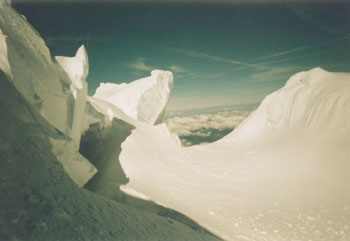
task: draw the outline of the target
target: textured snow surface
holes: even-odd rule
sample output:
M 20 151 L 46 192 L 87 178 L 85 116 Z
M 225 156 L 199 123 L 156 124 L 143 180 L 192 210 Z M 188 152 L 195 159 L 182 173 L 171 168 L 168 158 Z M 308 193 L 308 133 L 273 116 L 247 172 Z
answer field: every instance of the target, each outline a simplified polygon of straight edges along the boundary
M 84 46 L 81 46 L 77 52 L 75 57 L 67 57 L 57 56 L 55 57 L 57 61 L 65 71 L 69 77 L 71 81 L 70 88 L 74 97 L 74 110 L 71 131 L 69 134 L 72 138 L 74 143 L 78 150 L 79 149 L 81 133 L 82 133 L 82 122 L 84 117 L 85 107 L 87 95 L 87 84 L 85 80 L 88 74 L 88 59 L 86 51 Z
M 43 41 L 30 25 L 8 5 L 9 1 L 0 1 L 0 146 L 1 167 L 0 172 L 0 190 L 3 195 L 0 199 L 0 240 L 7 240 L 145 240 L 212 240 L 220 240 L 197 225 L 191 225 L 168 217 L 169 210 L 164 208 L 162 216 L 134 207 L 109 200 L 76 185 L 83 186 L 97 170 L 78 151 L 82 132 L 92 132 L 96 126 L 97 134 L 104 130 L 100 144 L 102 152 L 104 144 L 110 150 L 120 149 L 120 145 L 116 148 L 107 140 L 118 140 L 123 138 L 123 131 L 128 132 L 131 125 L 122 120 L 136 121 L 127 116 L 113 105 L 91 98 L 87 101 L 85 80 L 88 69 L 87 56 L 84 47 L 80 48 L 75 57 L 59 57 L 52 59 L 48 50 Z M 109 115 L 99 114 L 100 109 Z M 119 119 L 114 118 L 114 114 L 120 115 Z M 104 157 L 109 157 L 111 153 L 105 153 Z M 107 174 L 102 169 L 101 174 Z M 136 191 L 129 192 L 135 195 Z
M 76 183 L 81 186 L 87 182 L 97 171 L 92 164 L 78 153 L 85 105 L 87 93 L 87 85 L 85 81 L 88 71 L 88 63 L 85 49 L 82 46 L 78 51 L 76 56 L 72 58 L 62 57 L 57 57 L 58 63 L 52 60 L 50 53 L 44 42 L 39 35 L 25 19 L 17 14 L 9 5 L 4 4 L 0 6 L 0 67 L 9 80 L 23 96 L 27 102 L 41 114 L 49 123 L 66 136 L 65 138 L 59 140 L 49 139 L 53 145 L 52 150 L 64 166 L 67 172 Z
M 88 73 L 88 59 L 83 45 L 74 57 L 52 57 L 44 42 L 33 28 L 9 6 L 10 1 L 0 1 L 0 141 L 0 154 L 2 161 L 0 189 L 7 197 L 0 199 L 0 237 L 6 240 L 180 240 L 217 240 L 214 236 L 171 219 L 108 200 L 78 187 L 86 184 L 90 190 L 98 190 L 115 185 L 130 196 L 161 204 L 184 214 L 225 240 L 284 241 L 301 240 L 350 241 L 350 112 L 350 74 L 327 72 L 318 68 L 296 74 L 289 79 L 284 87 L 266 97 L 258 109 L 230 134 L 217 142 L 203 146 L 182 147 L 179 138 L 168 130 L 165 124 L 153 125 L 161 122 L 173 83 L 172 72 L 153 70 L 151 76 L 128 84 L 101 84 L 93 97 L 88 97 L 85 79 Z
M 157 202 L 184 213 L 220 237 L 229 240 L 319 240 L 336 240 L 343 241 L 350 240 L 350 177 L 348 173 L 350 169 L 350 74 L 326 72 L 318 67 L 309 71 L 299 73 L 291 77 L 283 88 L 266 97 L 258 109 L 254 112 L 235 130 L 225 138 L 215 143 L 203 146 L 181 147 L 170 135 L 164 126 L 138 126 L 122 145 L 121 164 L 126 175 L 129 179 L 127 186 Z
M 220 240 L 211 235 L 194 229 L 172 219 L 158 215 L 104 198 L 78 186 L 69 178 L 51 149 L 49 138 L 59 139 L 64 137 L 33 108 L 14 87 L 0 70 L 0 144 L 1 167 L 0 172 L 0 190 L 3 195 L 0 199 L 0 240 L 43 241 L 52 240 L 56 241 L 85 240 L 118 240 L 122 241 L 145 240 L 163 240 L 167 241 L 180 240 L 207 241 Z
M 127 115 L 133 119 L 152 124 L 160 123 L 164 114 L 166 104 L 167 104 L 170 92 L 173 85 L 173 75 L 170 71 L 153 70 L 150 77 L 145 78 L 134 81 L 128 84 L 122 83 L 124 84 L 101 83 L 94 96 L 94 98 L 104 100 L 114 105 L 123 111 Z

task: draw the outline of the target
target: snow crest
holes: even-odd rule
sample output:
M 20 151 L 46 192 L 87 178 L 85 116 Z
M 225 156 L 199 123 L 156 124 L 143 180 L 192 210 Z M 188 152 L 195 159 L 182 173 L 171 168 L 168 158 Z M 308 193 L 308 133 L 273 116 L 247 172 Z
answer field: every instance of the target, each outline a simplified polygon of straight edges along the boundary
M 84 116 L 86 100 L 88 91 L 87 84 L 85 80 L 88 74 L 89 65 L 88 64 L 88 59 L 85 47 L 81 46 L 78 50 L 75 57 L 69 57 L 55 56 L 56 60 L 67 74 L 71 82 L 70 89 L 74 97 L 74 110 L 71 130 L 69 134 L 72 138 L 74 143 L 78 150 L 79 149 L 81 133 L 82 133 L 82 124 Z
M 350 124 L 350 102 L 349 97 L 350 89 L 348 73 L 331 73 L 319 68 L 315 68 L 308 71 L 304 71 L 296 74 L 289 78 L 284 87 L 269 95 L 265 98 L 257 110 L 250 115 L 246 120 L 229 135 L 218 142 L 230 142 L 236 140 L 241 141 L 245 138 L 256 137 L 263 133 L 291 128 L 303 129 L 336 130 L 349 128 Z
M 13 157 L 25 162 L 37 157 L 44 166 L 47 156 L 54 164 L 58 158 L 70 178 L 80 187 L 84 185 L 91 190 L 123 191 L 133 196 L 155 202 L 183 213 L 222 238 L 228 240 L 270 240 L 289 241 L 294 240 L 345 241 L 350 240 L 350 178 L 348 173 L 350 150 L 350 73 L 331 73 L 318 68 L 296 74 L 289 79 L 284 87 L 266 97 L 258 109 L 227 137 L 215 143 L 202 146 L 182 147 L 177 136 L 169 132 L 165 124 L 160 124 L 173 84 L 172 72 L 158 70 L 152 71 L 151 76 L 126 84 L 101 84 L 93 97 L 88 97 L 85 79 L 88 73 L 88 58 L 84 47 L 79 48 L 75 57 L 57 57 L 53 60 L 44 42 L 27 21 L 7 6 L 11 1 L 0 1 L 0 81 L 13 95 L 7 94 L 3 90 L 1 111 L 15 116 L 16 123 L 28 128 L 27 140 L 50 140 L 50 143 L 21 143 L 32 148 L 25 149 L 26 157 L 16 156 L 21 147 L 14 146 L 6 157 L 5 165 L 13 168 Z M 71 200 L 62 214 L 66 224 L 67 212 L 80 215 L 73 203 L 91 195 L 88 191 L 77 199 Z M 106 205 L 93 208 L 85 203 L 86 210 L 98 210 L 98 217 L 106 217 Z M 29 201 L 36 205 L 40 202 L 48 207 L 44 194 Z M 45 176 L 54 176 L 57 166 L 46 166 Z M 51 224 L 36 223 L 35 227 L 51 228 Z M 20 105 L 27 113 L 16 113 L 16 105 Z M 7 129 L 7 134 L 0 136 L 4 140 L 13 138 Z M 147 226 L 150 215 L 141 220 L 141 225 Z M 39 153 L 42 144 L 51 150 Z M 65 182 L 73 196 L 72 183 Z M 95 205 L 99 197 L 95 196 L 89 200 Z M 29 165 L 28 169 L 33 173 L 31 179 L 38 178 Z M 66 177 L 54 179 L 56 185 Z M 114 238 L 128 226 L 121 227 Z M 17 178 L 6 178 L 2 184 Z M 142 230 L 135 237 L 148 233 Z M 94 224 L 95 214 L 88 222 Z M 14 103 L 8 103 L 6 99 L 15 99 Z M 40 129 L 40 139 L 34 132 Z M 6 144 L 1 147 L 6 150 L 10 145 Z M 15 138 L 21 136 L 17 129 Z M 103 232 L 97 232 L 103 240 Z M 24 195 L 17 199 L 23 201 Z M 74 203 L 79 208 L 81 203 Z M 19 221 L 14 219 L 12 225 Z M 6 126 L 13 124 L 7 121 Z M 22 190 L 20 185 L 16 191 Z M 2 119 L 7 120 L 3 114 Z
M 350 239 L 350 231 L 349 226 L 350 214 L 347 210 L 350 205 L 350 179 L 348 173 L 350 166 L 349 158 L 350 132 L 349 112 L 350 96 L 350 73 L 331 73 L 318 68 L 293 75 L 283 88 L 266 97 L 257 110 L 253 113 L 233 132 L 218 142 L 202 146 L 182 147 L 175 143 L 169 132 L 158 126 L 138 126 L 122 145 L 120 159 L 122 167 L 129 180 L 126 186 L 156 202 L 179 211 L 190 217 L 219 236 L 227 240 L 277 240 L 281 241 L 300 240 L 338 240 L 345 241 Z
M 94 96 L 94 98 L 106 101 L 112 104 L 123 111 L 127 115 L 133 119 L 152 124 L 160 123 L 163 117 L 173 83 L 173 75 L 170 71 L 153 70 L 150 77 L 137 80 L 128 84 L 124 83 L 123 84 L 101 83 Z

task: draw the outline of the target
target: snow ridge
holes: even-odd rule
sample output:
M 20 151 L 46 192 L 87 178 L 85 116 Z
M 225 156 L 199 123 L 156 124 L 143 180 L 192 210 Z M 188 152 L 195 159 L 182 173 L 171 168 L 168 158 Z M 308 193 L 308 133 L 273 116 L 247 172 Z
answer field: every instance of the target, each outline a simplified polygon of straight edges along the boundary
M 107 101 L 123 111 L 127 115 L 133 119 L 152 124 L 160 123 L 163 116 L 173 83 L 173 75 L 170 71 L 153 70 L 150 77 L 137 80 L 128 84 L 123 84 L 101 83 L 93 97 L 102 100 Z
M 350 75 L 347 73 L 331 73 L 319 68 L 314 68 L 310 70 L 298 73 L 289 78 L 284 87 L 269 95 L 265 98 L 257 110 L 250 115 L 245 121 L 230 134 L 218 142 L 228 142 L 255 136 L 255 138 L 264 132 L 282 130 L 288 128 L 300 128 L 310 130 L 314 129 L 319 130 L 331 130 L 348 129 L 350 126 L 350 101 L 349 96 L 350 88 L 349 81 Z

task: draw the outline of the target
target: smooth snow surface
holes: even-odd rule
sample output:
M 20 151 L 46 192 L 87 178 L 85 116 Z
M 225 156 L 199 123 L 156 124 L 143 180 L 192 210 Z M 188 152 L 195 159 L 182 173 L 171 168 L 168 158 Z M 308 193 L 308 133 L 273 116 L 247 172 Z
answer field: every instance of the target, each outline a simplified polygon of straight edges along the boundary
M 225 138 L 215 143 L 203 146 L 181 147 L 170 135 L 164 126 L 139 125 L 122 145 L 121 164 L 129 180 L 126 186 L 145 195 L 152 200 L 184 213 L 220 237 L 229 240 L 267 240 L 290 241 L 294 240 L 343 241 L 350 240 L 350 162 L 350 74 L 340 73 L 330 73 L 318 68 L 299 73 L 290 78 L 285 87 L 266 97 L 258 109 L 254 112 L 235 130 Z
M 106 101 L 114 105 L 123 111 L 127 115 L 133 119 L 152 124 L 156 124 L 161 122 L 170 93 L 170 91 L 173 85 L 173 75 L 170 71 L 153 70 L 150 77 L 145 78 L 134 81 L 128 84 L 122 83 L 124 84 L 101 83 L 94 96 L 94 98 Z

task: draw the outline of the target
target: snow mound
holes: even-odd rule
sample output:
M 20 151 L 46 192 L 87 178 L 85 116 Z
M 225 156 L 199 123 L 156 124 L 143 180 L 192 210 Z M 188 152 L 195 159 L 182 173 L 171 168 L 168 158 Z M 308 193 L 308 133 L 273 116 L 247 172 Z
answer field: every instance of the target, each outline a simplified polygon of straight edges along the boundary
M 321 241 L 336 240 L 346 241 L 350 239 L 349 221 L 350 217 L 350 179 L 348 173 L 350 166 L 349 158 L 350 132 L 350 73 L 331 73 L 317 68 L 309 71 L 299 73 L 291 77 L 283 88 L 266 97 L 258 109 L 247 118 L 241 125 L 225 138 L 215 143 L 202 146 L 182 147 L 175 142 L 168 131 L 160 126 L 138 126 L 122 144 L 120 159 L 121 165 L 129 181 L 125 186 L 156 202 L 183 213 L 225 240 L 247 240 L 252 241 L 277 240 L 281 241 L 302 240 L 317 240 Z
M 173 75 L 170 71 L 153 70 L 150 77 L 145 78 L 134 81 L 128 84 L 124 83 L 123 84 L 101 83 L 93 97 L 111 103 L 120 109 L 127 115 L 133 119 L 152 124 L 156 124 L 161 122 L 170 93 L 170 91 L 173 85 Z
M 245 138 L 257 137 L 261 134 L 270 131 L 282 130 L 287 128 L 325 130 L 336 130 L 349 128 L 350 124 L 350 102 L 349 98 L 350 88 L 349 81 L 350 75 L 347 73 L 331 73 L 319 68 L 315 68 L 308 71 L 303 71 L 292 76 L 287 82 L 283 88 L 267 96 L 256 111 L 251 114 L 246 120 L 229 135 L 218 142 L 228 142 L 236 140 L 242 141 Z

